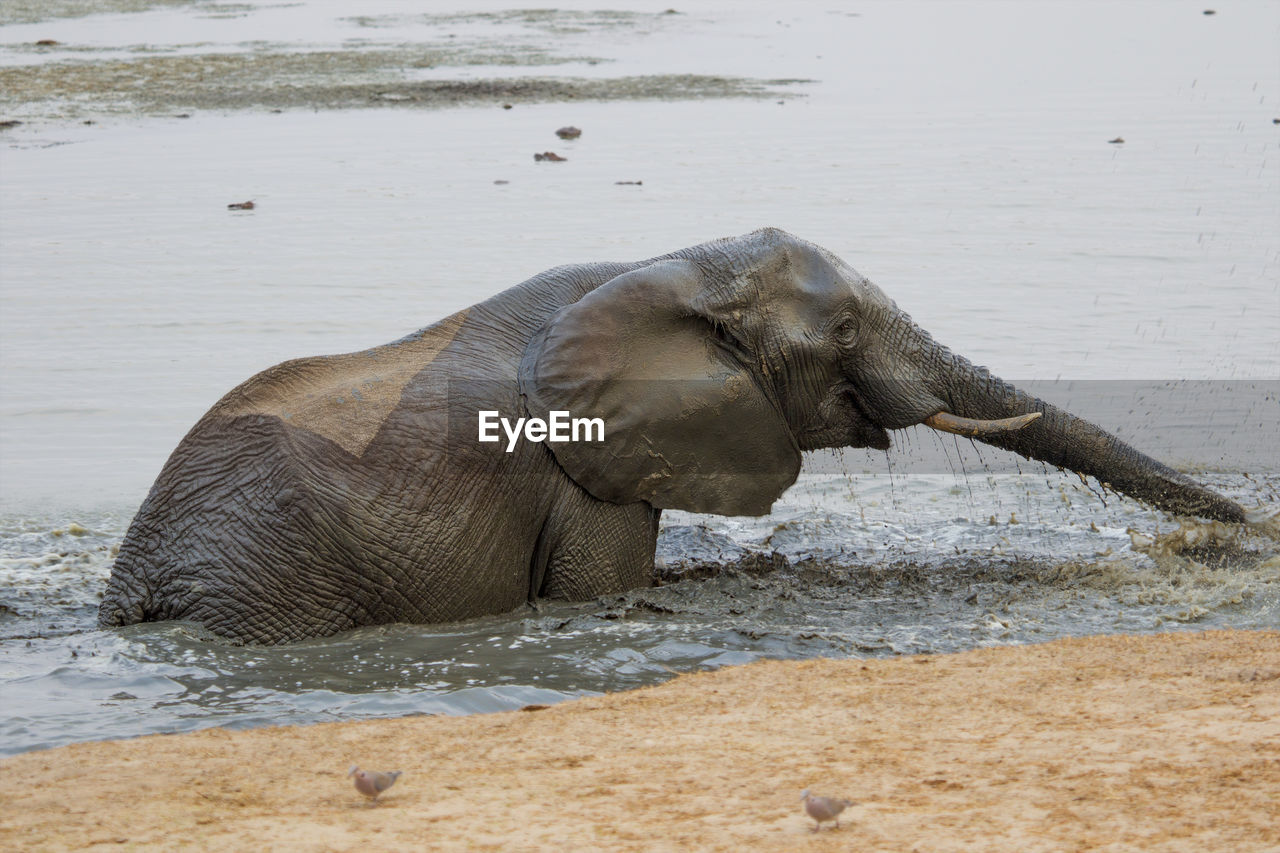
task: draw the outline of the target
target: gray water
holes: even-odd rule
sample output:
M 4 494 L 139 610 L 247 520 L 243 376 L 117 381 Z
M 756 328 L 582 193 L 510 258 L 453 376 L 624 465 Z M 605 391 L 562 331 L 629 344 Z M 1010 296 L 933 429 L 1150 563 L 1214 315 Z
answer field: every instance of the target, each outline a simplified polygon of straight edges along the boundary
M 0 753 L 151 732 L 425 713 L 475 713 L 654 683 L 678 672 L 769 657 L 937 652 L 1085 633 L 1280 627 L 1280 563 L 1273 540 L 1231 531 L 1201 549 L 1143 548 L 1144 538 L 1173 534 L 1178 522 L 1043 466 L 920 429 L 896 433 L 894 451 L 811 453 L 800 481 L 763 520 L 666 513 L 659 548 L 663 587 L 448 626 L 383 626 L 284 648 L 230 648 L 181 623 L 95 631 L 96 602 L 129 519 L 179 437 L 222 393 L 256 371 L 293 356 L 358 349 L 391 340 L 559 263 L 640 258 L 772 224 L 837 251 L 954 350 L 1091 418 L 1248 506 L 1280 504 L 1280 124 L 1280 6 L 1239 3 L 1210 16 L 1188 3 L 702 3 L 669 16 L 610 3 L 560 4 L 560 12 L 505 14 L 503 5 L 467 3 L 468 16 L 393 1 L 311 3 L 15 3 L 0 12 L 0 116 L 25 122 L 0 134 Z M 446 105 L 402 98 L 399 86 L 498 79 L 537 82 L 509 111 L 496 100 Z M 188 62 L 231 61 L 219 91 L 184 89 Z M 125 97 L 102 82 L 112 75 L 160 75 L 151 95 Z M 335 101 L 329 67 L 371 86 L 359 105 Z M 286 67 L 301 101 L 256 106 Z M 603 99 L 546 100 L 547 80 L 564 78 Z M 570 123 L 584 134 L 568 143 L 552 132 Z M 226 204 L 252 199 L 256 210 L 231 213 Z M 536 164 L 545 149 L 569 160 Z M 76 18 L 86 7 L 121 11 Z

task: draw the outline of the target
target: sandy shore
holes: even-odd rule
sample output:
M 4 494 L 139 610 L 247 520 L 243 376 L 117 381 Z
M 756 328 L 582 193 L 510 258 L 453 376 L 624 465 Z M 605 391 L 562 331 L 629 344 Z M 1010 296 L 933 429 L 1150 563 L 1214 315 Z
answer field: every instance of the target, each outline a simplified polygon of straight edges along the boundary
M 770 662 L 682 676 L 660 686 L 527 711 L 472 717 L 423 717 L 230 732 L 222 730 L 74 745 L 1 761 L 0 848 L 36 850 L 112 845 L 135 848 L 354 850 L 358 849 L 591 850 L 1274 850 L 1280 847 L 1280 631 L 1091 637 L 938 656 L 877 660 Z M 797 798 L 804 787 L 855 799 L 838 828 L 813 833 Z M 405 772 L 378 805 L 366 805 L 343 775 L 350 763 Z

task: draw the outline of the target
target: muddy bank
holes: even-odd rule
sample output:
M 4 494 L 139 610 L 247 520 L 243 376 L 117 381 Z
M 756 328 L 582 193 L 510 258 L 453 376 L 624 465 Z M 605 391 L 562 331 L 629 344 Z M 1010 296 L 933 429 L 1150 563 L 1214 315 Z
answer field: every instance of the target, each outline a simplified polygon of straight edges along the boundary
M 191 0 L 10 0 L 0 12 L 0 25 L 33 23 L 62 18 L 74 18 L 106 13 L 135 13 L 157 8 L 191 5 Z M 212 2 L 203 4 L 208 7 L 229 6 L 234 4 L 217 4 Z
M 44 13 L 22 6 L 0 16 L 0 24 L 42 24 L 22 30 L 33 37 L 4 44 L 0 69 L 0 112 L 10 119 L 37 120 L 91 119 L 106 116 L 173 116 L 200 110 L 333 110 L 388 106 L 437 108 L 469 104 L 511 105 L 573 101 L 667 100 L 755 97 L 789 98 L 800 81 L 691 73 L 633 74 L 605 71 L 615 58 L 599 54 L 648 37 L 664 38 L 711 26 L 707 21 L 667 12 L 533 10 L 475 13 L 317 17 L 299 9 L 295 24 L 314 31 L 310 38 L 273 39 L 279 33 L 261 20 L 269 9 L 245 4 L 185 3 L 192 18 L 230 22 L 220 41 L 192 42 L 179 38 L 157 39 L 140 13 L 167 5 L 126 0 L 92 11 L 135 14 L 134 18 L 107 19 L 106 34 L 91 34 L 67 20 L 87 13 L 83 3 L 61 3 Z
M 318 850 L 421 846 L 455 849 L 861 849 L 865 850 L 1274 849 L 1280 842 L 1280 631 L 1079 637 L 1041 645 L 882 660 L 771 661 L 684 676 L 657 687 L 579 700 L 541 710 L 468 717 L 429 717 L 230 732 L 223 730 L 71 746 L 0 761 L 8 780 L 0 845 L 20 849 L 65 848 L 100 844 L 236 849 L 258 846 Z M 811 833 L 797 798 L 805 786 L 856 800 L 838 828 Z M 366 807 L 343 774 L 351 762 L 405 773 L 377 807 Z
M 364 52 L 333 52 L 296 54 L 206 55 L 92 62 L 73 62 L 0 69 L 0 90 L 12 94 L 0 99 L 0 111 L 26 118 L 62 118 L 118 114 L 169 115 L 194 110 L 346 109 L 389 106 L 448 107 L 470 104 L 514 105 L 560 101 L 679 100 L 743 97 L 780 97 L 778 87 L 797 81 L 768 81 L 700 75 L 651 75 L 607 78 L 541 77 L 408 81 L 391 72 L 399 65 L 398 52 Z

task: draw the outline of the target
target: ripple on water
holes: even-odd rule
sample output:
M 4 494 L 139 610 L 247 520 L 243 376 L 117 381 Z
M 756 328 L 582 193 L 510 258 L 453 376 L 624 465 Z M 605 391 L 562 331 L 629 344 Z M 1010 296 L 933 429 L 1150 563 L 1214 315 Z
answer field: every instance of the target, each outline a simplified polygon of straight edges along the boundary
M 1070 478 L 1046 473 L 957 478 L 903 473 L 891 480 L 807 473 L 766 519 L 722 518 L 665 513 L 658 548 L 662 584 L 580 603 L 541 603 L 537 609 L 442 626 L 378 625 L 319 640 L 268 648 L 229 645 L 185 623 L 155 623 L 107 632 L 94 630 L 97 599 L 125 525 L 122 514 L 68 521 L 0 520 L 0 748 L 6 754 L 81 740 L 193 729 L 213 725 L 238 727 L 405 715 L 493 712 L 659 682 L 676 674 L 760 659 L 933 653 L 1091 633 L 1140 632 L 1208 627 L 1260 628 L 1280 625 L 1280 562 L 1274 540 L 1250 533 L 1194 534 L 1129 501 L 1099 498 Z M 1240 498 L 1275 492 L 1280 479 L 1206 472 L 1216 488 Z

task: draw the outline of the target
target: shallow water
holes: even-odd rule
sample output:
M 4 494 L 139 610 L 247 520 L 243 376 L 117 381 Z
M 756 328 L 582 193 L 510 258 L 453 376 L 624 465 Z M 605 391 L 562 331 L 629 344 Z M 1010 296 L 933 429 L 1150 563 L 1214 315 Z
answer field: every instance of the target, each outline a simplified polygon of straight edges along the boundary
M 6 591 L 0 621 L 0 677 L 4 692 L 0 752 L 11 753 L 79 740 L 226 725 L 235 727 L 422 713 L 467 713 L 508 709 L 652 683 L 680 672 L 771 657 L 887 655 L 946 651 L 1080 634 L 1280 625 L 1280 563 L 1274 541 L 1241 534 L 1227 546 L 1154 560 L 1132 549 L 1128 528 L 1168 535 L 1175 526 L 1124 500 L 1101 501 L 1077 482 L 1057 474 L 866 476 L 853 465 L 848 474 L 807 474 L 766 519 L 722 519 L 667 512 L 658 548 L 666 585 L 582 603 L 548 603 L 535 610 L 444 626 L 378 626 L 323 640 L 269 648 L 228 647 L 187 624 L 161 623 L 108 632 L 92 630 L 98 593 L 109 571 L 110 549 L 123 532 L 123 516 L 98 516 L 52 531 L 37 524 L 13 525 L 0 536 Z M 1250 480 L 1240 474 L 1204 472 L 1204 479 L 1230 496 L 1280 501 L 1280 473 Z
M 1246 504 L 1280 504 L 1280 182 L 1277 178 L 1277 6 L 1245 3 L 1208 18 L 1188 4 L 825 3 L 712 5 L 681 16 L 575 14 L 610 4 L 568 4 L 562 16 L 432 19 L 391 0 L 363 5 L 359 22 L 338 2 L 257 5 L 159 4 L 145 12 L 0 25 L 0 67 L 147 56 L 434 49 L 454 34 L 455 61 L 374 81 L 693 75 L 788 81 L 773 98 L 476 104 L 439 110 L 414 101 L 343 110 L 196 109 L 185 119 L 92 96 L 69 106 L 42 100 L 11 114 L 27 122 L 0 134 L 0 752 L 154 731 L 507 708 L 654 682 L 681 671 L 769 656 L 856 655 L 943 651 L 1093 632 L 1280 626 L 1280 569 L 1272 542 L 1254 537 L 1159 560 L 1134 550 L 1125 529 L 1168 534 L 1175 522 L 1042 466 L 918 430 L 895 434 L 895 451 L 811 454 L 801 481 L 765 520 L 666 514 L 659 550 L 669 586 L 445 627 L 386 626 L 275 650 L 225 647 L 180 624 L 93 631 L 97 597 L 130 516 L 181 434 L 225 391 L 255 371 L 287 358 L 381 344 L 561 262 L 640 258 L 773 224 L 837 251 L 952 348 L 1096 420 Z M 518 64 L 474 65 L 495 43 L 524 58 Z M 560 141 L 551 131 L 568 123 L 584 128 L 580 140 Z M 569 157 L 565 163 L 534 163 L 544 149 Z M 225 205 L 250 198 L 257 209 L 233 214 Z M 57 49 L 32 50 L 37 37 L 63 41 Z

